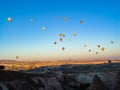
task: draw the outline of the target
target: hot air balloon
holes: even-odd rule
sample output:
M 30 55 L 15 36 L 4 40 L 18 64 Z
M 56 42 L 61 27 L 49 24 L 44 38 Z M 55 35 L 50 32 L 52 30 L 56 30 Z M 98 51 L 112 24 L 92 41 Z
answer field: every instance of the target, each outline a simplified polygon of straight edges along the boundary
M 95 53 L 98 54 L 98 52 Z
M 115 43 L 113 42 L 115 41 L 111 41 L 111 44 Z
M 18 57 L 20 56 L 16 56 L 16 59 L 20 58 Z
M 54 42 L 55 46 L 57 43 L 58 42 Z
M 64 35 L 61 33 L 58 35 L 61 37 Z
M 80 24 L 84 23 L 83 22 L 83 20 L 80 20 Z
M 44 27 L 40 28 L 44 31 L 47 29 Z
M 87 46 L 88 45 L 84 45 L 85 49 Z
M 100 45 L 98 45 L 98 48 L 100 48 Z
M 10 18 L 9 16 L 8 21 L 11 22 L 12 20 L 11 16 Z
M 63 52 L 65 49 L 63 46 L 62 48 Z
M 61 37 L 60 39 L 61 43 L 63 39 Z
M 89 49 L 89 52 L 91 52 L 91 49 Z
M 69 18 L 64 18 L 64 21 L 67 21 L 68 19 Z
M 103 47 L 100 49 L 103 51 L 106 49 Z
M 63 34 L 63 37 L 65 37 L 65 34 Z
M 74 36 L 77 36 L 76 32 L 75 34 L 74 32 Z
M 68 37 L 68 41 L 71 41 L 70 37 L 69 39 Z

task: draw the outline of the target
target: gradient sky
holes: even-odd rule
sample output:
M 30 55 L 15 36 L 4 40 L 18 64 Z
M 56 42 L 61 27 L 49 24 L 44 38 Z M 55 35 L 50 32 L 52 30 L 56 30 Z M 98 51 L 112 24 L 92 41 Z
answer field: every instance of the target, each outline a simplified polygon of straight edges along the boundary
M 20 56 L 18 60 L 64 60 L 70 58 L 75 60 L 75 59 L 79 60 L 86 59 L 96 59 L 100 58 L 115 59 L 120 59 L 120 1 L 118 0 L 0 0 L 0 59 L 15 59 L 16 55 Z M 64 33 L 66 36 L 62 42 L 59 41 L 59 33 Z M 105 51 L 103 53 L 100 49 L 96 48 L 99 43 L 102 47 L 105 47 Z M 12 21 L 10 22 L 7 21 L 8 16 L 12 18 Z M 46 31 L 42 31 L 40 27 L 46 27 Z M 57 45 L 52 44 L 55 40 L 57 43 Z M 76 37 L 73 36 L 74 33 L 78 33 Z M 66 47 L 64 51 L 61 50 L 62 47 Z M 64 22 L 64 18 L 68 18 L 68 20 Z M 83 24 L 80 24 L 80 20 L 83 20 Z M 60 19 L 55 18 L 60 15 Z M 109 43 L 114 40 L 114 44 Z M 86 46 L 88 47 L 84 48 L 84 44 L 88 45 Z M 89 49 L 93 50 L 89 53 L 88 51 Z M 70 42 L 66 39 L 71 38 Z M 30 21 L 30 19 L 33 19 L 33 22 Z M 98 52 L 98 54 L 97 55 L 94 53 Z

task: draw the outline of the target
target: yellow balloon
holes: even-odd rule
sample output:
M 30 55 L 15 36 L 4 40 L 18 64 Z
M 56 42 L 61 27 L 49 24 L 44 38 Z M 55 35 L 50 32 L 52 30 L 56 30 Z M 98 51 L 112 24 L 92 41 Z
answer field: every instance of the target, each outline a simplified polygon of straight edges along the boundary
M 16 59 L 20 58 L 18 57 L 20 56 L 16 56 Z
M 8 21 L 11 22 L 12 20 L 11 16 L 10 18 L 9 16 Z
M 61 33 L 58 35 L 61 37 L 64 35 Z
M 100 49 L 103 51 L 105 51 L 105 48 L 103 47 Z
M 68 19 L 69 18 L 64 18 L 64 21 L 67 21 Z

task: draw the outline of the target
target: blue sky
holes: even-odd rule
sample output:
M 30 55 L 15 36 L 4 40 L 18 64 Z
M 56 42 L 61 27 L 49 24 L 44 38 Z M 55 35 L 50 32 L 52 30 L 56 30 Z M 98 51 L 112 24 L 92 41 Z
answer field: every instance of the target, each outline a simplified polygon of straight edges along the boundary
M 74 59 L 82 60 L 83 59 L 96 59 L 100 58 L 115 59 L 120 59 L 120 5 L 120 1 L 118 0 L 63 0 L 1 0 L 0 3 L 0 59 L 15 59 L 16 55 L 20 56 L 19 60 L 64 60 L 69 58 Z M 59 38 L 58 34 L 60 33 L 64 33 L 67 37 L 63 38 L 63 42 L 59 42 Z M 103 53 L 100 49 L 96 48 L 99 43 L 101 47 L 105 47 L 105 51 Z M 7 19 L 8 17 L 12 17 L 12 21 L 8 23 Z M 41 27 L 45 27 L 46 29 L 45 31 L 41 31 Z M 57 45 L 52 44 L 55 40 L 57 43 Z M 76 37 L 73 36 L 74 33 L 78 33 Z M 66 47 L 64 51 L 61 50 L 62 47 Z M 64 22 L 64 18 L 68 18 L 68 20 Z M 83 20 L 83 24 L 80 24 L 80 20 Z M 84 44 L 88 45 L 85 49 L 84 46 L 83 48 Z M 55 18 L 60 15 L 60 19 Z M 89 53 L 88 51 L 89 49 L 93 50 Z M 66 39 L 71 38 L 70 42 Z M 113 40 L 114 44 L 109 43 Z M 99 52 L 96 56 L 95 52 Z M 30 21 L 30 19 L 33 19 L 33 22 Z

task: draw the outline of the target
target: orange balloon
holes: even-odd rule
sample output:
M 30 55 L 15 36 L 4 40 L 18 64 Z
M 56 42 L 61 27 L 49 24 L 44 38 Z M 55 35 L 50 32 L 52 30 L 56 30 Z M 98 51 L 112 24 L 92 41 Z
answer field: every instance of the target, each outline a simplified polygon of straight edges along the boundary
M 103 47 L 100 49 L 103 51 L 105 51 L 105 48 Z
M 58 35 L 61 37 L 64 35 L 61 33 Z

